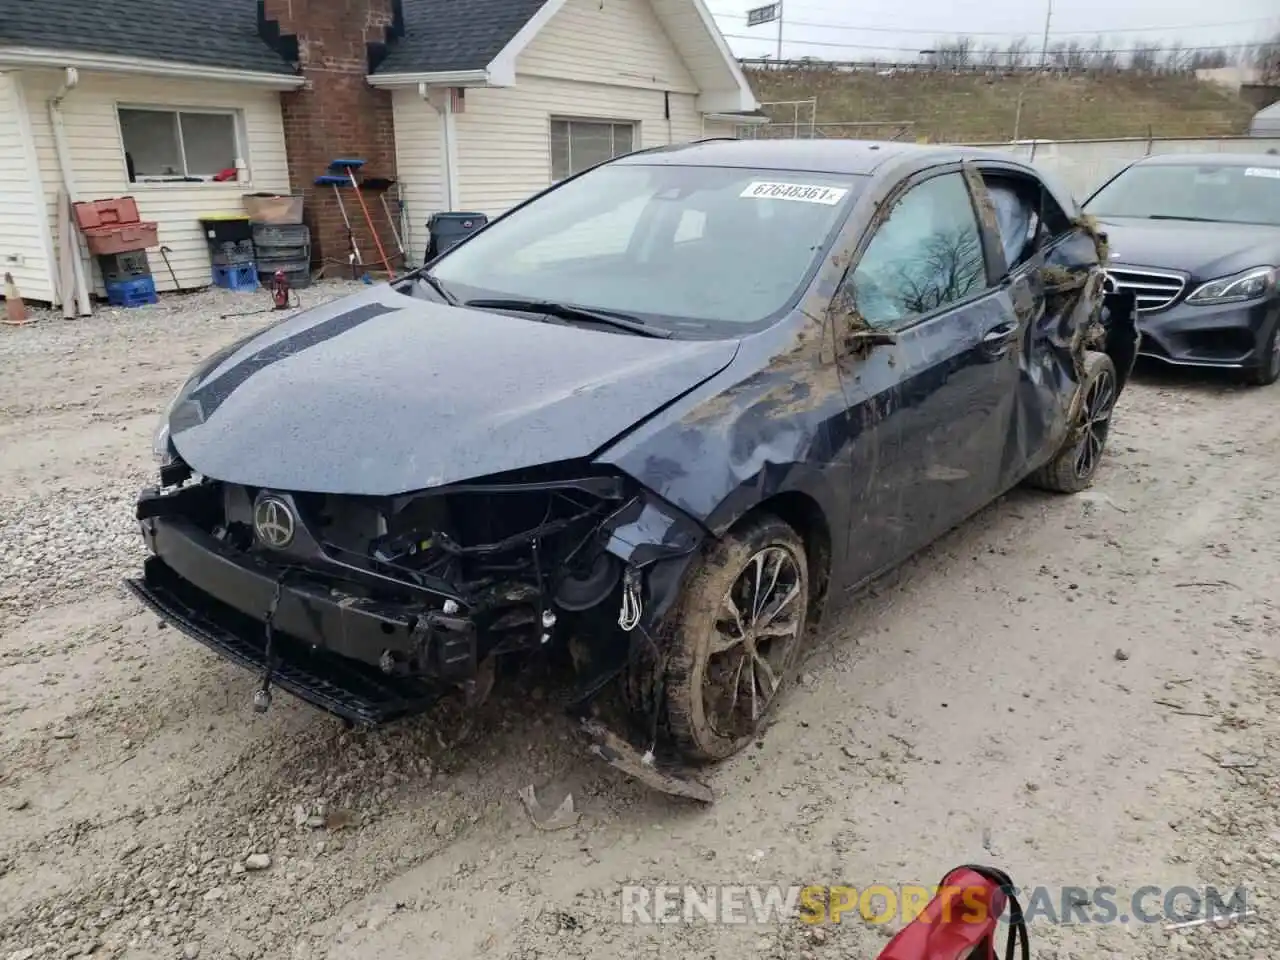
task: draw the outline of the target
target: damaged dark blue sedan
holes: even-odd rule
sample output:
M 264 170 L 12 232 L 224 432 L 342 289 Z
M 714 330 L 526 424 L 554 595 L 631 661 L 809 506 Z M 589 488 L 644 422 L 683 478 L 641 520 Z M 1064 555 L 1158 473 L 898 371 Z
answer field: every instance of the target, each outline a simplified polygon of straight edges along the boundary
M 606 687 L 622 693 L 645 752 L 663 744 L 688 760 L 725 758 L 756 736 L 794 667 L 801 642 L 837 602 L 1023 481 L 1067 493 L 1091 484 L 1137 347 L 1133 297 L 1103 292 L 1102 237 L 1069 196 L 1030 167 L 999 153 L 887 143 L 713 140 L 634 153 L 588 170 L 536 195 L 408 277 L 285 319 L 209 358 L 174 397 L 157 434 L 160 484 L 143 492 L 136 510 L 150 555 L 131 589 L 168 621 L 260 677 L 259 710 L 276 686 L 354 723 L 375 724 L 421 711 L 450 690 L 475 704 L 490 690 L 498 663 L 543 651 L 564 652 L 577 671 L 573 707 L 586 716 Z M 629 748 L 615 736 L 600 749 L 616 761 Z

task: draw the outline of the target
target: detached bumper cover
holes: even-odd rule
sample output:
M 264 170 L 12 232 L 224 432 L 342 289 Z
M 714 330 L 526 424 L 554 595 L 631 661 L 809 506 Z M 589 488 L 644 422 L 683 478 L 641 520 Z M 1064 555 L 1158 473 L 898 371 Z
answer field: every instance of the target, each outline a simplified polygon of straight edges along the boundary
M 1263 347 L 1265 335 L 1280 318 L 1280 300 L 1274 297 L 1252 303 L 1197 306 L 1182 303 L 1156 313 L 1139 315 L 1139 327 L 1142 337 L 1139 355 L 1176 365 L 1233 368 L 1239 369 L 1257 366 L 1263 360 L 1259 352 Z

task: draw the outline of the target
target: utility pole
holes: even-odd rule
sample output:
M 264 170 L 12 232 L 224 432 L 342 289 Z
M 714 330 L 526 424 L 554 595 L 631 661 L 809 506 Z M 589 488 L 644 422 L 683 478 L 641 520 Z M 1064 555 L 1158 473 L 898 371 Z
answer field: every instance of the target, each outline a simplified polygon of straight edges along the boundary
M 1044 32 L 1040 62 L 1040 67 L 1043 71 L 1047 63 L 1047 52 L 1053 8 L 1053 4 L 1052 0 L 1047 0 L 1047 6 Z
M 777 36 L 777 48 L 776 55 L 780 70 L 781 68 L 783 37 L 783 3 L 779 0 L 777 10 L 778 31 Z

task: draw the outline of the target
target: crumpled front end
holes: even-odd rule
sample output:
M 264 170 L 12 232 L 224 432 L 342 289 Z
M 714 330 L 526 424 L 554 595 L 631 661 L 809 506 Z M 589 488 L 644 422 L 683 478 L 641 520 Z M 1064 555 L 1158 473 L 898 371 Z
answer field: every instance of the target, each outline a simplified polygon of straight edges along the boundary
M 320 494 L 252 487 L 199 477 L 178 460 L 163 468 L 160 485 L 141 492 L 136 513 L 150 553 L 141 576 L 127 584 L 151 608 L 189 635 L 262 678 L 254 706 L 266 710 L 274 685 L 352 723 L 377 724 L 422 711 L 447 692 L 458 691 L 473 704 L 488 694 L 499 658 L 563 645 L 572 653 L 579 675 L 578 700 L 586 702 L 627 664 L 637 627 L 655 624 L 669 606 L 686 564 L 704 537 L 704 529 L 624 475 L 581 464 L 556 464 L 407 495 L 380 497 Z

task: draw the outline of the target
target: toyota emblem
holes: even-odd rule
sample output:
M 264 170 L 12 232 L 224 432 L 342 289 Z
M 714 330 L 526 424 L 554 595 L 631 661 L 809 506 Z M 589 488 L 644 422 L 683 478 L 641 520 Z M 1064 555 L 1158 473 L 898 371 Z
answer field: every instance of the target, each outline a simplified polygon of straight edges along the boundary
M 254 526 L 257 537 L 264 545 L 273 549 L 284 549 L 293 541 L 296 529 L 296 519 L 288 504 L 281 499 L 273 496 L 263 496 L 257 502 L 254 512 Z

